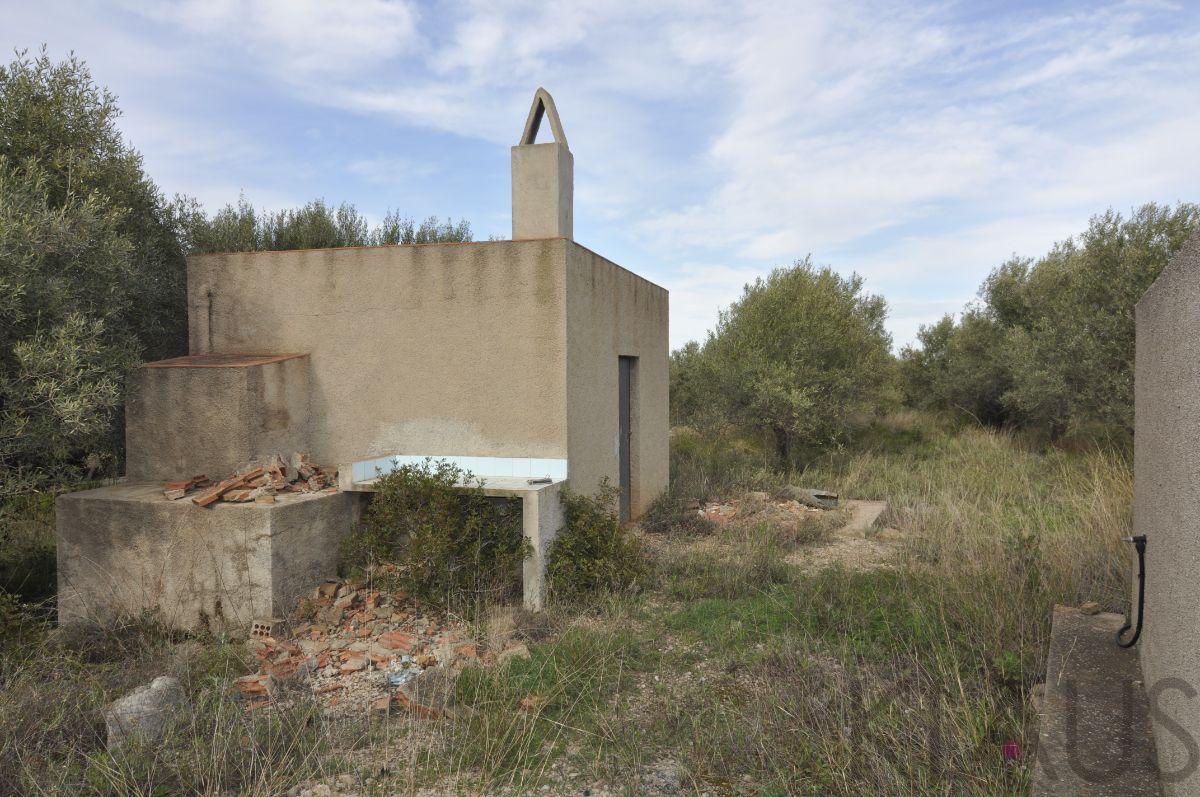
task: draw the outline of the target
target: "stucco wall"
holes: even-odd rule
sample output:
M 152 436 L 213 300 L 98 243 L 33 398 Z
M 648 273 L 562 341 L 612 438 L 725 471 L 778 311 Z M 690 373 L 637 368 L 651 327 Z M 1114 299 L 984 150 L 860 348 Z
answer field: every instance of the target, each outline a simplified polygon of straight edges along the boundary
M 632 391 L 633 439 L 631 483 L 631 512 L 636 518 L 656 495 L 666 488 L 668 473 L 668 291 L 571 242 L 567 259 L 567 413 L 570 486 L 579 492 L 592 493 L 606 476 L 616 486 L 619 481 L 617 444 L 618 430 L 618 356 L 638 357 Z
M 1179 678 L 1193 690 L 1200 690 L 1200 240 L 1197 236 L 1178 254 L 1137 305 L 1135 460 L 1135 531 L 1147 535 L 1145 623 L 1139 646 L 1146 687 L 1152 692 L 1166 678 Z M 1181 725 L 1195 742 L 1200 742 L 1200 695 L 1189 698 L 1176 688 L 1163 690 L 1157 701 L 1158 709 Z M 1188 762 L 1188 750 L 1168 727 L 1155 721 L 1154 728 L 1161 770 L 1177 772 Z M 1168 795 L 1200 795 L 1200 772 L 1164 786 Z M 1132 596 L 1136 607 L 1136 585 Z
M 302 355 L 274 362 L 225 366 L 191 365 L 197 358 L 184 358 L 143 366 L 136 374 L 126 407 L 126 475 L 131 479 L 165 481 L 205 474 L 219 481 L 252 459 L 278 452 L 309 451 L 310 358 Z
M 190 352 L 308 352 L 311 364 L 311 452 L 316 461 L 341 464 L 389 454 L 450 455 L 557 458 L 567 456 L 565 281 L 566 240 L 540 240 L 199 255 L 189 258 L 188 281 Z

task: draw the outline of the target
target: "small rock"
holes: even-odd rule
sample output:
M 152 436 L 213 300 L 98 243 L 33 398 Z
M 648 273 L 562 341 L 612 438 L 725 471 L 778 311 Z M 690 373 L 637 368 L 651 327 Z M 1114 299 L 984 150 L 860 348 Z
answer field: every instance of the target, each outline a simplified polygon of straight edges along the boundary
M 179 680 L 170 676 L 157 677 L 151 684 L 139 687 L 129 694 L 113 702 L 104 713 L 107 735 L 107 745 L 110 750 L 119 747 L 124 740 L 134 735 L 138 735 L 151 742 L 161 738 L 175 713 L 186 702 L 186 694 Z
M 683 789 L 678 765 L 669 759 L 659 761 L 642 769 L 641 778 L 643 789 L 642 793 L 649 795 L 675 795 L 683 793 Z
M 378 643 L 385 648 L 391 651 L 411 652 L 416 644 L 416 639 L 412 635 L 397 631 L 389 631 L 380 635 L 378 639 Z
M 331 606 L 322 609 L 318 612 L 317 619 L 322 623 L 331 626 L 336 626 L 340 624 L 344 617 L 344 611 L 340 608 Z
M 350 657 L 340 665 L 340 672 L 345 673 L 351 673 L 363 670 L 368 666 L 368 662 L 365 656 L 359 656 L 355 655 Z
M 302 639 L 297 642 L 299 647 L 306 655 L 313 656 L 328 650 L 330 646 L 328 642 L 324 640 L 312 640 Z
M 524 643 L 517 643 L 508 647 L 496 655 L 496 663 L 502 665 L 514 659 L 529 659 L 531 656 L 529 649 Z

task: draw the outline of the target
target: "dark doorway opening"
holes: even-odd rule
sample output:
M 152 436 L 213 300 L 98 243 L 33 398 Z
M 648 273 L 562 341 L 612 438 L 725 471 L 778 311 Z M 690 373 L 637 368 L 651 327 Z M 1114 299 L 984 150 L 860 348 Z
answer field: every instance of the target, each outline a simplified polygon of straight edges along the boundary
M 631 516 L 632 452 L 633 434 L 632 399 L 633 384 L 636 370 L 637 357 L 620 356 L 618 360 L 619 374 L 619 425 L 618 446 L 619 468 L 619 509 L 621 522 L 627 522 Z

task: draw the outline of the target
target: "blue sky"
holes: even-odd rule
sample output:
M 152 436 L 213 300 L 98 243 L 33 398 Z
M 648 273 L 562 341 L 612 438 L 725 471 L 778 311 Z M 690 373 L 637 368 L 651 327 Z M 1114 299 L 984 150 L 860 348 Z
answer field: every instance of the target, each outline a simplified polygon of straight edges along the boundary
M 147 170 L 166 192 L 191 194 L 212 210 L 244 194 L 255 205 L 275 209 L 317 198 L 352 202 L 373 219 L 393 207 L 409 215 L 467 218 L 480 238 L 510 234 L 509 147 L 518 140 L 533 92 L 541 84 L 553 93 L 576 160 L 575 239 L 671 290 L 672 346 L 703 336 L 748 280 L 807 255 L 844 273 L 858 272 L 892 306 L 889 327 L 898 346 L 912 339 L 919 325 L 962 308 L 989 270 L 1013 254 L 1038 255 L 1110 206 L 1125 211 L 1138 203 L 1200 200 L 1200 2 L 753 2 L 508 2 L 420 3 L 403 0 L 204 0 L 119 2 L 0 0 L 0 44 L 34 50 L 45 42 L 56 57 L 74 50 L 120 99 L 127 138 L 144 153 Z

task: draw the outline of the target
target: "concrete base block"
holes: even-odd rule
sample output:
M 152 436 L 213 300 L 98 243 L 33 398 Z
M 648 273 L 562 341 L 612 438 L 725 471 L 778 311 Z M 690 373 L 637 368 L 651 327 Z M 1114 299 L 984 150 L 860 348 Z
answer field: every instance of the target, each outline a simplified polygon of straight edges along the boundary
M 169 626 L 184 629 L 228 629 L 248 626 L 253 620 L 286 615 L 319 580 L 336 574 L 339 542 L 360 516 L 364 496 L 340 492 L 279 496 L 275 504 L 218 504 L 208 509 L 195 506 L 190 500 L 166 501 L 159 484 L 129 483 L 63 495 L 56 502 L 57 517 L 59 618 L 62 623 L 87 622 L 100 623 L 150 610 Z

